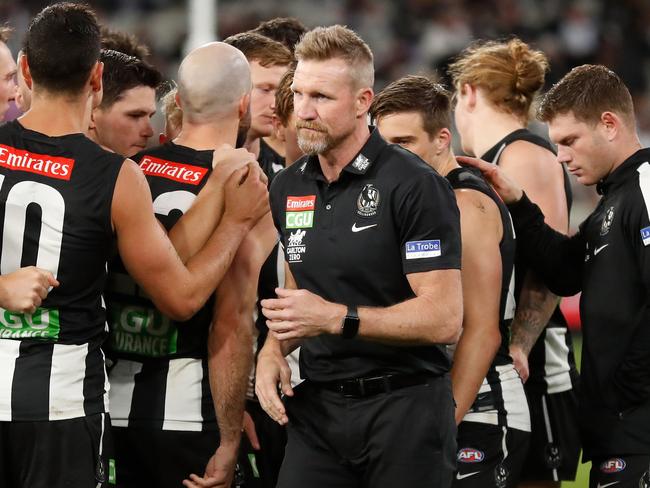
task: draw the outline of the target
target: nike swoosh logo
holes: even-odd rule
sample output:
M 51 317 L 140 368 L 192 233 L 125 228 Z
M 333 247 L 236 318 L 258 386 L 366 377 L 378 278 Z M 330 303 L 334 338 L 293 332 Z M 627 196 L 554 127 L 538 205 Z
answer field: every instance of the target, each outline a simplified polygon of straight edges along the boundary
M 605 484 L 602 484 L 598 483 L 597 488 L 604 488 L 620 483 L 620 481 L 616 481 L 614 482 L 609 483 Z
M 357 227 L 356 223 L 354 223 L 351 229 L 354 233 L 360 232 L 367 229 L 377 226 L 379 224 L 374 224 L 358 227 Z
M 610 244 L 606 244 L 604 245 L 603 245 L 594 249 L 594 256 L 595 256 L 599 253 Z M 610 485 L 605 485 L 608 486 Z
M 472 476 L 480 473 L 480 471 L 478 472 L 467 473 L 462 475 L 459 473 L 457 473 L 456 478 L 457 480 L 461 480 Z

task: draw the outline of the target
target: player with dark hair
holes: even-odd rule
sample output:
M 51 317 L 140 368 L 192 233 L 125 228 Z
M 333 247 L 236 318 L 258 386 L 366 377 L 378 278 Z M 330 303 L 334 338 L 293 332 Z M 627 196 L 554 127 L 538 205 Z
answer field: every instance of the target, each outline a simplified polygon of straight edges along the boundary
M 149 57 L 150 53 L 149 47 L 140 42 L 135 35 L 112 29 L 106 26 L 101 26 L 101 43 L 102 49 L 117 51 L 144 61 Z
M 370 110 L 383 137 L 412 151 L 449 180 L 455 192 L 461 216 L 463 299 L 463 331 L 454 353 L 451 373 L 458 429 L 457 473 L 452 486 L 486 488 L 516 487 L 525 456 L 530 434 L 530 419 L 522 382 L 514 368 L 508 352 L 511 320 L 514 315 L 514 263 L 515 239 L 509 214 L 503 203 L 476 170 L 459 167 L 451 149 L 451 95 L 441 86 L 422 76 L 407 76 L 392 83 L 376 96 Z
M 296 45 L 300 39 L 308 30 L 298 19 L 291 17 L 278 17 L 266 21 L 262 21 L 257 27 L 250 32 L 257 33 L 282 43 L 293 53 Z
M 158 70 L 141 59 L 114 50 L 101 50 L 100 59 L 104 64 L 103 81 L 103 96 L 100 105 L 92 110 L 89 135 L 97 143 L 129 158 L 145 148 L 153 132 L 150 120 L 156 110 L 156 90 L 160 84 L 162 77 Z
M 162 312 L 180 321 L 191 316 L 204 304 L 229 266 L 235 249 L 266 208 L 264 200 L 266 190 L 254 165 L 235 171 L 225 186 L 227 209 L 221 219 L 220 231 L 196 244 L 200 250 L 183 264 L 154 217 L 150 195 L 142 172 L 132 161 L 106 151 L 85 137 L 88 101 L 101 92 L 100 31 L 94 12 L 83 4 L 57 3 L 42 10 L 31 22 L 20 67 L 33 96 L 31 109 L 21 118 L 0 127 L 0 217 L 3 221 L 0 254 L 3 274 L 17 270 L 20 266 L 36 264 L 52 273 L 61 284 L 48 295 L 33 313 L 15 314 L 2 310 L 0 325 L 0 362 L 3 370 L 0 394 L 0 485 L 36 487 L 103 486 L 116 480 L 109 449 L 107 382 L 101 345 L 107 333 L 102 295 L 108 258 L 116 247 L 132 275 Z

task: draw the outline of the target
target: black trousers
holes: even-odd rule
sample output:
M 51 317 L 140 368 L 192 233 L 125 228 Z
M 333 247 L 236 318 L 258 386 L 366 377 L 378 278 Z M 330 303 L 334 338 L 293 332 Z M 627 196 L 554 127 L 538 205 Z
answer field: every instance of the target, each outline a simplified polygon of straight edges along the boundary
M 0 422 L 0 488 L 102 488 L 114 485 L 115 469 L 111 454 L 110 421 L 107 414 L 97 414 L 89 416 L 66 420 L 31 422 Z
M 289 419 L 287 448 L 279 477 L 278 488 L 390 488 L 398 486 L 425 488 L 443 488 L 451 486 L 455 465 L 456 443 L 456 428 L 454 418 L 454 404 L 449 376 L 432 378 L 427 384 L 412 386 L 363 398 L 348 398 L 336 392 L 305 382 L 294 389 L 295 397 L 285 398 Z

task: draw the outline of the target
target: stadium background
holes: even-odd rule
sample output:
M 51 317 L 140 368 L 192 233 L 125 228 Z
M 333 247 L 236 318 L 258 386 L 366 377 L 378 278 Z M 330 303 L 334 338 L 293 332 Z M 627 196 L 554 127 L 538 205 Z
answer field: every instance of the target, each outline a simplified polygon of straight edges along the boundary
M 650 0 L 309 0 L 92 0 L 87 2 L 96 9 L 102 21 L 111 27 L 135 34 L 152 49 L 150 59 L 169 79 L 173 78 L 181 58 L 192 47 L 255 27 L 260 21 L 279 16 L 294 16 L 309 27 L 339 23 L 347 25 L 357 31 L 369 44 L 375 56 L 377 90 L 396 78 L 409 73 L 431 74 L 446 82 L 446 64 L 461 50 L 475 39 L 498 39 L 516 35 L 546 52 L 552 67 L 546 79 L 549 85 L 560 78 L 573 66 L 585 63 L 602 63 L 616 71 L 625 81 L 634 98 L 642 144 L 650 147 L 650 96 L 648 88 L 650 63 Z M 8 46 L 16 53 L 32 16 L 51 1 L 31 0 L 0 0 L 0 21 L 9 23 L 16 31 Z M 593 208 L 597 199 L 594 191 L 574 184 L 574 205 L 570 222 L 573 230 Z M 576 354 L 580 356 L 581 345 L 576 297 L 564 300 L 563 307 L 575 328 Z M 586 487 L 589 467 L 582 465 L 576 483 L 566 483 L 562 486 Z M 544 131 L 543 126 L 535 125 L 533 130 Z M 7 118 L 15 117 L 17 113 L 12 109 Z

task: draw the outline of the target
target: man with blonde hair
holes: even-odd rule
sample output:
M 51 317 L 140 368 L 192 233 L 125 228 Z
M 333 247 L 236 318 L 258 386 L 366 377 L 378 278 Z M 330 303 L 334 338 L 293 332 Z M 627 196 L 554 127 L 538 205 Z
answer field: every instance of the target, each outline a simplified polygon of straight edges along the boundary
M 258 359 L 256 392 L 265 411 L 280 424 L 288 424 L 288 443 L 277 486 L 284 488 L 304 486 L 386 487 L 403 486 L 434 487 L 449 486 L 453 474 L 456 432 L 448 360 L 444 345 L 457 341 L 462 315 L 459 214 L 450 185 L 414 154 L 385 142 L 376 130 L 370 131 L 365 121 L 373 96 L 373 56 L 367 44 L 353 31 L 339 25 L 308 31 L 296 48 L 297 65 L 292 86 L 299 146 L 307 155 L 276 176 L 271 189 L 271 208 L 287 260 L 285 288 L 276 289 L 278 298 L 261 301 L 270 332 Z M 300 373 L 307 380 L 292 390 L 286 354 L 300 344 Z M 423 412 L 417 422 L 400 422 L 416 411 Z M 284 404 L 277 395 L 278 381 L 285 396 Z

